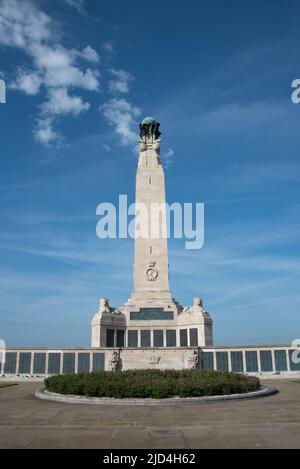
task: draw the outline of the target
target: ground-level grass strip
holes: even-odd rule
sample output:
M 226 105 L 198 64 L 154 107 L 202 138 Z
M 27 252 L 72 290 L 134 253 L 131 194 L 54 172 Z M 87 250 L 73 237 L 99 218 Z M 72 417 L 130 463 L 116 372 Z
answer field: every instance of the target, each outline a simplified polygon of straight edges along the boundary
M 15 386 L 19 383 L 0 383 L 0 388 L 3 388 Z

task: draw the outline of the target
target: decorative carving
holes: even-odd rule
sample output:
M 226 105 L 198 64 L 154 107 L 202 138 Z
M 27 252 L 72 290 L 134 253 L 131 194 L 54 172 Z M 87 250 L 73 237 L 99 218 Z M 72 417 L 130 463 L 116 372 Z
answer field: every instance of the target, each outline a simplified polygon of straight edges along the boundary
M 156 281 L 158 277 L 158 273 L 157 269 L 150 267 L 152 268 L 149 268 L 146 272 L 146 274 L 148 281 Z
M 153 145 L 153 148 L 157 154 L 158 156 L 160 153 L 160 141 L 156 141 Z
M 194 300 L 194 306 L 198 307 L 202 307 L 203 309 L 203 305 L 202 298 L 200 297 L 195 297 Z
M 198 368 L 198 364 L 199 360 L 198 351 L 196 350 L 194 350 L 191 355 L 190 355 L 188 359 L 188 363 L 189 369 L 194 369 Z
M 106 298 L 102 298 L 100 299 L 99 312 L 102 313 L 110 313 L 111 311 L 110 307 L 109 306 L 109 300 Z
M 155 267 L 156 263 L 155 261 L 150 260 L 149 263 L 149 267 Z
M 153 355 L 152 355 L 149 360 L 149 364 L 154 365 L 160 364 L 159 363 L 161 359 L 161 356 Z
M 203 307 L 203 302 L 201 297 L 196 297 L 195 296 L 194 301 L 193 311 L 201 314 L 206 317 L 209 317 L 209 313 L 206 311 L 205 310 L 204 305 Z
M 117 351 L 113 351 L 111 356 L 110 363 L 110 370 L 113 371 L 117 371 L 118 369 L 119 364 L 120 360 L 120 353 Z
M 143 152 L 147 150 L 147 147 L 145 143 L 143 142 L 141 142 L 140 145 L 140 151 Z

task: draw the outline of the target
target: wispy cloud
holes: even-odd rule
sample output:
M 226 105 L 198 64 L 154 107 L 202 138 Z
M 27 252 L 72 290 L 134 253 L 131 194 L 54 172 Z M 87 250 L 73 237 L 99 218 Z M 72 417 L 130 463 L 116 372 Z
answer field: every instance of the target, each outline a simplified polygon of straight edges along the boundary
M 83 13 L 85 13 L 84 2 L 84 0 L 64 0 L 66 4 L 73 8 L 75 8 L 78 12 Z
M 168 148 L 168 150 L 166 152 L 162 153 L 161 158 L 164 163 L 165 168 L 169 168 L 173 161 L 173 157 L 175 153 L 174 149 L 170 148 Z
M 259 337 L 270 337 L 269 341 L 273 340 L 269 327 L 270 321 L 278 325 L 282 324 L 282 336 L 294 333 L 291 325 L 298 316 L 298 309 L 300 305 L 300 295 L 296 293 L 299 282 L 299 258 L 278 253 L 262 254 L 260 250 L 267 242 L 262 233 L 256 233 L 249 220 L 249 224 L 219 227 L 219 236 L 209 244 L 209 248 L 192 253 L 170 243 L 171 288 L 177 299 L 185 304 L 191 304 L 193 296 L 197 294 L 203 295 L 205 305 L 215 320 L 215 334 L 219 343 L 226 340 L 222 328 L 228 319 L 234 323 L 238 333 L 232 332 L 228 340 L 232 343 L 234 339 L 246 340 L 255 335 Z M 0 269 L 0 282 L 4 291 L 0 303 L 1 312 L 0 319 L 7 321 L 6 307 L 7 303 L 13 311 L 18 310 L 18 315 L 12 314 L 9 319 L 16 317 L 17 322 L 32 322 L 39 323 L 36 318 L 40 318 L 40 323 L 66 324 L 70 316 L 75 324 L 86 323 L 87 333 L 92 312 L 96 309 L 99 296 L 109 296 L 113 305 L 121 304 L 131 290 L 131 277 L 128 273 L 128 267 L 133 261 L 133 240 L 125 240 L 121 243 L 115 240 L 99 240 L 95 237 L 87 239 L 78 233 L 72 237 L 69 230 L 37 229 L 33 237 L 34 226 L 23 226 L 23 230 L 16 230 L 14 242 L 2 239 L 0 248 L 8 253 L 13 249 L 19 256 L 37 256 L 42 270 L 36 273 L 32 271 L 26 274 Z M 298 240 L 298 231 L 290 231 L 286 228 L 286 232 L 279 235 L 276 230 L 269 231 L 269 244 L 273 246 L 288 240 Z M 48 272 L 49 261 L 55 265 L 55 275 Z M 285 323 L 282 314 L 284 310 L 289 316 L 289 321 Z M 56 312 L 49 320 L 48 316 L 51 309 Z M 251 324 L 254 316 L 257 324 L 256 329 Z M 199 284 L 199 290 L 195 291 L 195 278 Z M 292 302 L 294 310 L 285 307 Z M 45 330 L 45 338 L 51 339 Z M 231 237 L 229 233 L 235 233 L 236 237 Z M 249 238 L 250 246 L 244 241 Z M 21 342 L 26 339 L 22 333 Z M 73 346 L 75 341 L 72 328 Z M 62 319 L 60 311 L 65 311 Z M 251 332 L 247 332 L 248 322 Z M 225 333 L 229 334 L 228 325 Z
M 111 149 L 110 145 L 106 144 L 102 144 L 102 148 L 107 152 L 111 152 Z
M 218 203 L 239 202 L 258 199 L 259 197 L 276 199 L 281 199 L 284 194 L 280 191 L 285 187 L 286 188 L 294 186 L 296 188 L 300 181 L 300 163 L 294 160 L 290 161 L 287 160 L 283 161 L 274 160 L 258 161 L 253 157 L 254 162 L 248 161 L 242 164 L 229 165 L 223 169 L 221 174 L 213 169 L 209 175 L 210 184 L 215 188 L 215 197 L 211 200 L 207 200 L 206 203 Z M 277 191 L 280 186 L 281 190 Z
M 273 121 L 284 119 L 289 113 L 290 109 L 278 102 L 260 102 L 253 102 L 241 104 L 235 102 L 223 104 L 213 109 L 207 110 L 199 114 L 195 121 L 195 125 L 201 129 L 201 133 L 205 134 L 209 134 L 217 128 L 224 133 L 229 131 L 231 132 L 244 131 L 246 128 L 253 132 L 253 129 L 258 129 L 264 124 L 269 123 L 270 126 Z
M 47 145 L 51 143 L 56 142 L 57 145 L 61 143 L 62 137 L 60 133 L 53 130 L 53 118 L 44 116 L 43 117 L 37 118 L 35 127 L 33 131 L 33 134 L 36 141 L 42 144 Z
M 111 54 L 113 54 L 115 52 L 113 43 L 111 41 L 107 41 L 103 43 L 102 44 L 102 48 L 107 52 Z
M 114 79 L 109 81 L 108 84 L 110 91 L 114 93 L 128 93 L 129 91 L 129 85 L 134 79 L 133 75 L 123 70 L 118 70 L 113 68 L 109 70 L 112 75 L 113 75 Z
M 122 145 L 132 144 L 136 144 L 138 137 L 136 133 L 133 129 L 136 125 L 136 120 L 141 114 L 141 109 L 138 107 L 133 105 L 128 101 L 123 98 L 113 98 L 107 102 L 102 105 L 100 109 L 105 119 L 106 119 L 110 126 L 112 126 L 120 137 Z
M 10 85 L 11 89 L 13 89 L 21 91 L 28 95 L 35 95 L 39 93 L 41 85 L 42 85 L 43 81 L 39 73 L 20 68 L 18 68 L 17 73 L 16 79 Z
M 99 91 L 100 84 L 99 79 L 99 72 L 97 68 L 83 68 L 82 63 L 87 62 L 94 66 L 98 66 L 100 58 L 97 52 L 89 45 L 82 50 L 72 49 L 62 46 L 60 29 L 50 16 L 42 11 L 30 0 L 2 0 L 0 7 L 0 44 L 7 47 L 20 49 L 26 53 L 31 61 L 31 69 L 19 68 L 15 79 L 11 87 L 29 95 L 37 95 L 40 91 L 42 86 L 46 89 L 47 101 L 41 105 L 41 110 L 34 133 L 35 139 L 44 144 L 57 142 L 61 136 L 53 129 L 57 116 L 68 115 L 76 116 L 87 111 L 90 105 L 79 96 L 70 92 L 74 88 L 92 91 Z M 76 4 L 80 6 L 81 2 L 70 2 Z
M 76 116 L 90 109 L 90 103 L 84 102 L 82 98 L 78 96 L 70 96 L 68 93 L 66 88 L 51 88 L 48 92 L 48 100 L 42 106 L 42 110 L 43 114 L 48 115 L 64 115 L 70 114 Z
M 27 66 L 18 67 L 14 79 L 10 84 L 11 89 L 19 91 L 29 96 L 45 95 L 45 99 L 39 106 L 40 111 L 36 117 L 33 134 L 36 141 L 45 145 L 54 144 L 58 145 L 63 142 L 63 136 L 56 127 L 60 118 L 68 116 L 77 117 L 87 112 L 90 108 L 90 104 L 78 91 L 98 92 L 100 88 L 100 58 L 98 52 L 89 44 L 82 49 L 70 48 L 65 47 L 62 40 L 62 26 L 58 24 L 47 14 L 40 9 L 33 0 L 3 0 L 0 4 L 0 45 L 22 50 L 30 60 L 31 64 Z M 115 130 L 121 141 L 122 145 L 131 145 L 138 140 L 133 128 L 136 119 L 140 114 L 140 109 L 127 100 L 114 97 L 101 106 L 103 115 L 107 121 Z M 130 85 L 135 79 L 130 72 L 116 68 L 109 68 L 109 72 L 112 78 L 107 83 L 110 93 L 116 96 L 129 93 Z M 64 0 L 71 6 L 82 12 L 84 5 L 84 1 Z M 108 40 L 102 44 L 102 48 L 110 53 L 114 52 L 113 44 Z

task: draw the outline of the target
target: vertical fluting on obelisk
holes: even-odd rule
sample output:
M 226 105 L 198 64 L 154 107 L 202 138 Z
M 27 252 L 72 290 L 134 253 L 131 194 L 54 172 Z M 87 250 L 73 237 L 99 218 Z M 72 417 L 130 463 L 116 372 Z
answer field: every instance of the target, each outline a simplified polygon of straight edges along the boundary
M 135 258 L 133 278 L 133 287 L 132 300 L 139 300 L 153 299 L 162 301 L 171 299 L 171 294 L 169 288 L 167 234 L 165 196 L 165 180 L 163 168 L 160 159 L 160 135 L 159 128 L 160 124 L 151 118 L 145 118 L 140 126 L 140 151 L 136 179 L 136 215 L 135 238 Z

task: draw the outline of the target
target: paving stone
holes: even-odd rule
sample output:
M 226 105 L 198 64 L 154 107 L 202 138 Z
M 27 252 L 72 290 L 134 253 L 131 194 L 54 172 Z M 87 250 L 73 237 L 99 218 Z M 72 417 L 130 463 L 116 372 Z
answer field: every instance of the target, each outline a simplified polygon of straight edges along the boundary
M 67 429 L 61 429 L 45 428 L 40 431 L 39 436 L 30 443 L 26 448 L 37 448 L 61 449 L 69 447 L 73 439 L 78 435 L 78 431 Z M 27 429 L 23 431 L 26 433 L 28 431 Z
M 23 428 L 25 427 L 16 428 L 8 427 L 4 430 L 1 426 L 0 433 L 0 448 L 5 449 L 3 448 L 15 449 L 28 448 L 34 441 L 40 437 L 41 433 L 40 428 Z
M 77 436 L 73 438 L 67 448 L 82 449 L 103 449 L 108 448 L 112 437 L 113 431 L 109 430 L 95 430 L 91 431 L 80 431 Z
M 123 449 L 128 448 L 128 449 L 132 448 L 132 443 L 134 440 L 134 448 L 148 448 L 149 441 L 148 432 L 147 430 L 117 430 L 113 432 L 113 434 L 108 448 L 119 448 Z

